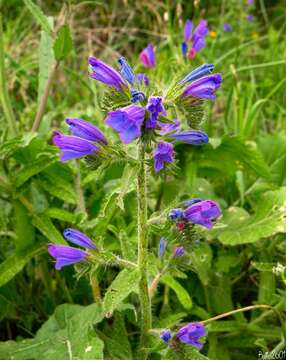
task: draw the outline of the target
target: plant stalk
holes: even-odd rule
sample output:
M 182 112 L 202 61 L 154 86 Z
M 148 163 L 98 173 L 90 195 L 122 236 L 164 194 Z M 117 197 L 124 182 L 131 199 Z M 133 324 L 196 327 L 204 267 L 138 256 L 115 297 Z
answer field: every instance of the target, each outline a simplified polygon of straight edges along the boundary
M 151 313 L 151 304 L 148 291 L 147 270 L 147 250 L 148 246 L 147 231 L 147 192 L 146 175 L 145 152 L 145 145 L 143 141 L 140 141 L 138 149 L 138 156 L 139 166 L 137 178 L 137 205 L 138 237 L 138 268 L 140 272 L 139 295 L 141 314 L 141 332 L 139 348 L 139 359 L 143 360 L 147 359 L 148 353 L 148 332 L 152 326 Z
M 17 134 L 17 130 L 16 121 L 12 107 L 7 86 L 7 84 L 5 74 L 5 59 L 4 52 L 3 35 L 3 31 L 2 16 L 0 13 L 0 99 L 3 110 L 4 113 L 7 121 L 11 137 L 12 136 L 16 136 Z

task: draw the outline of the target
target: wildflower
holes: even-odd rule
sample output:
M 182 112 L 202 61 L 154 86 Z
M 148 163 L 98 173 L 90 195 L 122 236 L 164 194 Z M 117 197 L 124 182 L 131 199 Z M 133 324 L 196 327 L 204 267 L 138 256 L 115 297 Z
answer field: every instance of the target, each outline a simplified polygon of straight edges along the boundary
M 190 41 L 192 36 L 192 33 L 193 25 L 191 20 L 187 19 L 185 23 L 184 30 L 184 39 L 186 43 Z
M 154 48 L 152 44 L 150 44 L 144 49 L 143 49 L 139 55 L 139 58 L 145 67 L 150 68 L 152 68 L 156 66 L 156 61 Z
M 177 222 L 176 225 L 177 230 L 182 231 L 184 230 L 186 226 L 186 222 L 184 221 L 180 221 L 182 222 Z
M 162 257 L 164 255 L 167 245 L 166 239 L 163 237 L 161 237 L 159 242 L 158 251 L 158 257 Z
M 246 18 L 247 21 L 252 22 L 254 20 L 254 16 L 250 14 L 250 16 L 249 14 Z
M 207 35 L 209 30 L 208 29 L 208 22 L 205 20 L 201 20 L 195 29 L 193 35 L 193 39 L 199 37 L 203 37 Z
M 180 328 L 176 334 L 176 336 L 180 342 L 190 345 L 191 345 L 199 349 L 203 348 L 203 344 L 200 342 L 200 338 L 206 335 L 206 330 L 203 324 L 199 323 L 189 323 L 189 324 Z
M 180 127 L 180 121 L 178 119 L 174 119 L 174 123 L 164 123 L 160 122 L 159 124 L 160 128 L 161 126 L 160 135 L 164 135 L 169 133 L 172 132 L 177 131 Z
M 191 82 L 200 78 L 206 75 L 207 75 L 211 74 L 214 68 L 214 65 L 212 64 L 205 64 L 200 66 L 185 76 L 179 83 L 181 85 Z
M 282 265 L 281 263 L 277 262 L 277 265 L 272 267 L 272 271 L 275 275 L 279 275 L 284 273 L 286 268 L 286 266 Z
M 171 331 L 168 329 L 164 330 L 163 330 L 160 335 L 161 340 L 162 340 L 166 343 L 168 343 L 170 340 L 172 336 Z
M 215 31 L 210 31 L 209 33 L 210 37 L 215 38 L 216 38 L 217 34 L 217 32 Z
M 92 71 L 90 75 L 91 77 L 92 78 L 118 90 L 121 91 L 126 87 L 126 83 L 125 83 L 123 78 L 119 72 L 114 69 L 110 66 L 106 64 L 102 61 L 94 57 L 89 57 L 89 63 L 91 67 Z
M 183 42 L 181 46 L 181 50 L 184 58 L 185 57 L 186 57 L 188 50 L 188 44 L 185 42 Z
M 146 74 L 142 73 L 139 73 L 135 76 L 137 77 L 137 81 L 140 81 L 138 82 L 146 86 L 149 86 L 150 82 L 148 76 Z
M 232 28 L 230 24 L 229 23 L 225 23 L 224 22 L 223 27 L 224 32 L 231 32 L 232 30 Z
M 187 20 L 184 27 L 184 42 L 183 42 L 181 47 L 184 58 L 188 54 L 188 58 L 193 59 L 199 50 L 200 51 L 205 45 L 205 39 L 204 39 L 208 32 L 207 21 L 205 20 L 201 20 L 197 27 L 196 27 L 194 31 L 192 31 L 193 26 L 191 21 Z M 188 53 L 188 44 L 187 44 L 190 40 L 192 44 L 190 49 Z
M 180 246 L 182 247 L 177 247 L 174 249 L 173 256 L 175 258 L 183 256 L 185 254 L 185 250 L 184 247 Z
M 128 63 L 126 59 L 124 57 L 120 57 L 118 60 L 118 64 L 119 63 L 121 67 L 120 72 L 122 76 L 130 85 L 134 85 L 136 78 L 134 73 L 131 67 Z
M 81 119 L 73 118 L 68 118 L 65 120 L 68 125 L 71 132 L 74 136 L 77 136 L 86 140 L 107 144 L 107 141 L 105 137 L 101 131 L 94 125 L 88 122 Z
M 84 260 L 85 260 L 88 255 L 88 254 L 81 250 L 76 248 L 68 247 L 70 246 L 52 244 L 48 244 L 48 253 L 57 260 L 55 266 L 56 270 L 61 270 L 62 267 L 80 262 Z
M 187 131 L 177 132 L 171 135 L 171 138 L 178 141 L 188 144 L 195 145 L 200 145 L 208 143 L 208 136 L 205 132 L 196 130 L 189 130 L 191 131 Z
M 92 249 L 96 249 L 96 247 L 95 245 L 89 237 L 83 233 L 75 229 L 70 228 L 65 230 L 64 230 L 63 234 L 66 239 L 67 240 L 77 245 L 81 246 L 85 248 Z
M 256 32 L 252 32 L 251 37 L 252 35 L 252 39 L 254 39 L 254 40 L 258 38 L 258 33 Z
M 131 105 L 109 112 L 105 120 L 105 123 L 119 133 L 119 135 L 123 143 L 128 144 L 137 137 L 141 136 L 141 127 L 143 123 L 144 119 L 145 110 L 141 107 L 136 105 Z
M 154 160 L 154 166 L 155 172 L 158 172 L 164 168 L 164 164 L 167 163 L 172 163 L 174 160 L 174 154 L 173 145 L 167 142 L 159 142 L 153 154 Z
M 188 207 L 198 202 L 200 202 L 203 200 L 200 198 L 194 198 L 187 200 L 182 203 L 182 206 L 187 207 Z
M 247 5 L 250 6 L 254 5 L 254 0 L 247 0 Z
M 149 96 L 148 102 L 146 107 L 147 111 L 151 114 L 150 117 L 151 118 L 147 120 L 146 124 L 146 128 L 155 128 L 157 124 L 157 120 L 159 116 L 160 113 L 164 115 L 166 115 L 166 111 L 162 103 L 162 97 L 156 96 L 151 96 L 150 98 Z
M 204 99 L 215 100 L 216 96 L 215 95 L 215 91 L 220 87 L 222 80 L 221 74 L 217 73 L 218 74 L 214 74 L 206 76 L 191 83 L 185 90 L 183 94 L 184 97 L 189 96 L 198 97 L 196 98 Z
M 180 208 L 174 208 L 176 209 L 172 209 L 169 213 L 169 218 L 172 220 L 178 220 L 183 219 L 184 215 L 184 213 L 182 209 Z
M 53 142 L 61 151 L 60 161 L 64 162 L 73 159 L 82 157 L 93 154 L 99 151 L 98 147 L 89 141 L 75 136 L 68 136 L 54 131 Z
M 139 91 L 135 89 L 131 89 L 131 102 L 134 103 L 139 102 L 137 101 L 142 101 L 146 98 L 145 97 L 144 93 Z
M 214 220 L 221 215 L 221 211 L 218 204 L 215 202 L 211 200 L 203 200 L 193 204 L 184 211 L 184 216 L 186 219 L 194 224 L 198 224 L 203 226 L 209 229 L 213 227 L 213 225 L 212 221 Z

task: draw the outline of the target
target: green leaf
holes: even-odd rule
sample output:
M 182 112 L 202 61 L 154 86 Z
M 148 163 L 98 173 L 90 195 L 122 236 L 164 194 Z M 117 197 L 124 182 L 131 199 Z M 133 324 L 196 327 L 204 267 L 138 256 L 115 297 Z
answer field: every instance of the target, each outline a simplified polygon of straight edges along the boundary
M 14 241 L 15 241 L 16 252 L 24 250 L 30 247 L 34 244 L 35 236 L 35 230 L 31 223 L 32 219 L 25 206 L 19 201 L 15 200 L 13 203 L 15 225 L 14 223 L 16 237 Z
M 40 253 L 45 251 L 47 249 L 41 244 L 37 244 L 32 247 L 19 252 L 15 253 L 3 262 L 0 265 L 0 287 L 2 286 L 9 281 L 19 272 L 20 272 L 29 260 L 36 255 L 40 254 Z
M 38 87 L 38 104 L 43 96 L 44 91 L 52 66 L 54 62 L 53 43 L 53 39 L 45 31 L 41 31 L 41 38 L 39 48 L 39 64 Z M 53 17 L 48 17 L 47 19 L 50 25 L 51 29 L 53 28 Z
M 42 179 L 38 181 L 38 182 L 42 188 L 53 196 L 58 198 L 64 201 L 65 202 L 72 204 L 76 204 L 77 200 L 76 199 L 75 189 L 71 184 L 67 182 L 62 180 L 58 182 L 58 181 L 51 182 L 50 180 Z
M 103 343 L 96 335 L 92 328 L 103 319 L 101 308 L 98 304 L 94 304 L 84 307 L 77 305 L 64 304 L 57 307 L 55 312 L 41 328 L 34 339 L 30 339 L 19 342 L 9 341 L 4 343 L 0 343 L 0 359 L 29 360 L 38 360 L 40 355 L 41 360 L 70 359 L 95 360 L 103 360 Z
M 28 180 L 33 176 L 39 173 L 45 169 L 49 166 L 57 161 L 57 159 L 53 158 L 49 158 L 45 157 L 37 160 L 26 166 L 17 173 L 15 183 L 16 187 L 20 187 L 21 186 Z
M 215 230 L 215 234 L 223 244 L 234 245 L 248 243 L 252 243 L 264 238 L 280 233 L 285 233 L 286 231 L 285 207 L 286 201 L 286 187 L 281 187 L 279 190 L 269 191 L 261 195 L 256 204 L 255 207 L 254 215 L 248 216 L 238 216 L 235 220 L 232 216 L 229 222 L 226 222 L 226 226 L 219 229 Z M 231 207 L 228 212 L 232 212 Z M 225 221 L 224 216 L 223 219 Z
M 192 251 L 190 255 L 191 256 L 192 264 L 200 279 L 204 285 L 208 285 L 211 274 L 212 264 L 212 251 L 210 246 L 206 243 L 202 243 L 197 246 L 194 246 Z
M 77 218 L 76 214 L 70 212 L 64 209 L 58 208 L 49 208 L 45 213 L 48 217 L 71 223 L 72 224 L 78 223 L 77 222 Z
M 33 216 L 33 224 L 49 241 L 53 243 L 66 245 L 65 241 L 57 229 L 52 222 L 49 217 L 44 214 L 36 216 L 37 215 Z
M 35 4 L 34 4 L 32 0 L 24 0 L 24 2 L 29 11 L 30 11 L 36 20 L 45 32 L 52 36 L 53 32 L 51 27 L 47 16 L 45 16 L 41 9 Z
M 140 277 L 140 272 L 136 269 L 132 271 L 125 269 L 118 274 L 111 284 L 107 290 L 103 300 L 103 305 L 104 313 L 110 316 L 118 307 L 128 295 L 132 292 L 138 292 L 138 285 Z
M 181 284 L 175 280 L 172 276 L 168 275 L 164 275 L 161 280 L 164 284 L 170 287 L 176 294 L 179 300 L 185 309 L 191 309 L 192 305 L 192 300 L 189 294 Z
M 189 345 L 182 344 L 178 344 L 177 346 L 173 348 L 169 347 L 169 348 L 163 358 L 166 360 L 210 360 L 193 347 Z
M 124 167 L 124 171 L 121 178 L 121 187 L 119 190 L 119 194 L 117 198 L 117 203 L 119 207 L 123 212 L 124 210 L 124 196 L 128 193 L 134 190 L 135 186 L 134 182 L 135 183 L 137 168 L 128 164 Z
M 66 58 L 69 54 L 73 48 L 73 42 L 70 31 L 69 27 L 66 24 L 61 26 L 58 32 L 57 37 L 54 44 L 54 53 L 55 57 L 58 61 L 66 59 Z

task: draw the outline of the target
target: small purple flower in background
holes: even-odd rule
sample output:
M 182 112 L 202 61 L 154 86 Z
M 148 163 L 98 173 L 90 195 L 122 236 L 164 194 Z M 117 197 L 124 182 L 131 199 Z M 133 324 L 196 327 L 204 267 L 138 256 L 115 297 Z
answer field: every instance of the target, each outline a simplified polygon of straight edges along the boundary
M 200 342 L 200 338 L 206 335 L 206 330 L 203 324 L 199 323 L 191 323 L 179 329 L 177 333 L 176 332 L 176 336 L 180 342 L 197 347 L 195 348 L 200 349 L 203 347 L 203 343 Z
M 184 26 L 184 39 L 185 43 L 189 42 L 191 40 L 192 34 L 193 25 L 191 20 L 187 19 Z
M 180 208 L 174 208 L 176 209 L 171 209 L 168 216 L 169 216 L 170 219 L 174 221 L 176 220 L 180 220 L 184 218 L 184 213 L 182 209 Z
M 139 58 L 143 65 L 148 68 L 152 68 L 156 66 L 156 60 L 154 48 L 152 44 L 150 44 L 144 49 L 143 49 L 139 55 Z
M 161 171 L 164 167 L 165 163 L 170 163 L 174 162 L 174 152 L 173 145 L 167 142 L 159 142 L 157 146 L 157 147 L 153 153 L 154 161 L 154 166 L 155 172 L 157 172 Z
M 128 144 L 133 140 L 141 135 L 141 127 L 143 123 L 144 119 L 145 110 L 141 107 L 136 105 L 129 105 L 129 106 L 118 109 L 114 111 L 109 112 L 105 120 L 105 123 L 119 133 L 119 135 L 123 143 Z
M 205 132 L 197 130 L 191 130 L 187 131 L 177 132 L 171 135 L 171 138 L 178 141 L 188 144 L 195 145 L 202 145 L 208 143 L 208 136 Z
M 252 22 L 254 20 L 254 16 L 250 14 L 250 16 L 249 14 L 246 18 L 247 21 Z
M 185 253 L 185 251 L 184 247 L 180 246 L 181 247 L 177 247 L 174 249 L 173 256 L 175 258 L 182 257 Z
M 64 162 L 73 159 L 79 158 L 94 154 L 99 151 L 99 148 L 95 145 L 87 140 L 80 138 L 76 136 L 68 136 L 54 131 L 53 142 L 61 151 L 60 161 Z
M 88 122 L 81 119 L 73 118 L 68 118 L 65 120 L 68 125 L 71 132 L 74 136 L 77 136 L 86 140 L 107 144 L 107 141 L 105 137 L 101 131 L 94 125 Z
M 214 65 L 212 64 L 203 64 L 185 76 L 179 83 L 179 85 L 183 85 L 187 83 L 191 82 L 200 78 L 206 75 L 207 75 L 211 74 L 214 68 Z
M 118 60 L 118 64 L 119 63 L 121 67 L 120 72 L 122 76 L 130 85 L 134 85 L 136 78 L 134 73 L 131 67 L 128 63 L 126 59 L 124 57 L 120 57 Z
M 192 48 L 190 50 L 188 54 L 189 59 L 194 59 L 196 55 L 201 49 L 205 47 L 206 43 L 205 39 L 202 37 L 196 37 L 193 41 Z
M 118 71 L 117 71 L 102 61 L 94 57 L 89 57 L 89 63 L 91 67 L 92 71 L 90 75 L 90 77 L 105 84 L 118 90 L 121 91 L 125 88 L 126 88 L 126 83 L 125 83 L 123 78 Z
M 75 229 L 70 228 L 65 230 L 64 230 L 63 234 L 66 240 L 80 246 L 85 247 L 83 248 L 94 249 L 95 251 L 96 247 L 95 245 L 92 241 L 88 236 L 81 232 Z
M 149 86 L 150 83 L 149 78 L 146 74 L 142 73 L 138 73 L 136 76 L 139 83 L 140 83 L 146 86 L 146 87 Z
M 166 239 L 163 237 L 161 237 L 159 242 L 158 251 L 158 257 L 162 257 L 164 254 L 166 250 L 167 244 Z
M 232 30 L 232 28 L 230 24 L 229 23 L 225 23 L 224 22 L 223 27 L 224 32 L 231 32 Z
M 213 227 L 213 225 L 212 221 L 219 217 L 221 215 L 221 211 L 218 204 L 215 202 L 211 200 L 204 200 L 195 203 L 189 207 L 184 211 L 184 215 L 186 219 L 194 224 L 198 224 L 203 226 L 209 229 Z
M 174 119 L 174 123 L 164 123 L 160 122 L 159 124 L 160 128 L 161 126 L 160 135 L 164 135 L 169 133 L 172 132 L 179 130 L 180 126 L 180 121 L 178 119 Z
M 215 100 L 216 96 L 215 95 L 216 90 L 221 86 L 222 80 L 221 74 L 217 73 L 218 74 L 209 75 L 197 80 L 193 82 L 188 86 L 187 87 L 183 93 L 183 97 L 191 96 L 203 99 Z
M 184 41 L 181 45 L 181 49 L 183 57 L 186 57 L 187 56 L 188 48 L 188 44 L 185 42 Z
M 205 37 L 208 33 L 208 24 L 207 20 L 201 20 L 195 29 L 193 35 L 193 39 L 199 37 Z
M 254 0 L 247 0 L 247 5 L 250 6 L 254 5 Z
M 48 253 L 53 257 L 56 259 L 55 269 L 60 271 L 62 267 L 80 262 L 84 260 L 88 255 L 88 254 L 81 250 L 76 248 L 68 247 L 70 246 L 52 244 L 48 244 Z
M 148 112 L 149 112 L 151 116 L 149 117 L 151 118 L 146 121 L 146 128 L 147 128 L 151 129 L 156 127 L 159 114 L 166 115 L 166 111 L 162 103 L 162 97 L 156 96 L 151 96 L 148 98 L 148 102 L 146 108 Z
M 170 340 L 172 336 L 171 331 L 168 329 L 164 330 L 160 333 L 160 339 L 164 341 L 166 343 L 168 343 Z

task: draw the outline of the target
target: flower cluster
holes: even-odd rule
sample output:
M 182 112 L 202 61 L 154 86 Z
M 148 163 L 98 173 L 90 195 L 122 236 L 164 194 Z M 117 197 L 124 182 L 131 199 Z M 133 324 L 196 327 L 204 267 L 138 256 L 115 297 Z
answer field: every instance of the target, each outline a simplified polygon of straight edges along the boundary
M 189 59 L 193 59 L 200 50 L 205 47 L 206 43 L 205 38 L 208 33 L 208 24 L 206 20 L 201 20 L 193 32 L 193 25 L 192 21 L 188 19 L 185 24 L 184 29 L 184 41 L 181 48 L 182 49 L 182 53 L 184 57 L 188 56 Z M 191 46 L 188 45 L 189 41 L 191 44 Z
M 221 215 L 221 211 L 219 205 L 215 201 L 198 199 L 195 198 L 187 201 L 182 204 L 183 208 L 177 208 L 170 210 L 169 217 L 171 220 L 176 222 L 176 225 L 179 230 L 184 230 L 186 223 L 197 224 L 209 229 L 213 227 L 213 221 L 217 219 Z
M 56 262 L 55 266 L 56 270 L 61 270 L 62 267 L 84 261 L 88 257 L 88 253 L 80 249 L 68 246 L 63 245 L 49 244 L 48 247 L 48 251 L 51 256 L 55 258 Z M 66 240 L 74 244 L 82 247 L 86 250 L 96 250 L 96 246 L 88 236 L 79 231 L 75 229 L 66 229 L 63 233 Z
M 164 330 L 160 333 L 160 337 L 165 343 L 169 343 L 172 339 L 173 336 L 173 341 L 178 341 L 182 343 L 196 347 L 197 349 L 201 349 L 203 347 L 203 343 L 201 342 L 201 338 L 205 336 L 206 336 L 206 330 L 203 324 L 198 322 L 196 323 L 190 323 L 184 326 L 178 330 L 174 336 L 172 334 L 170 330 L 168 329 Z

